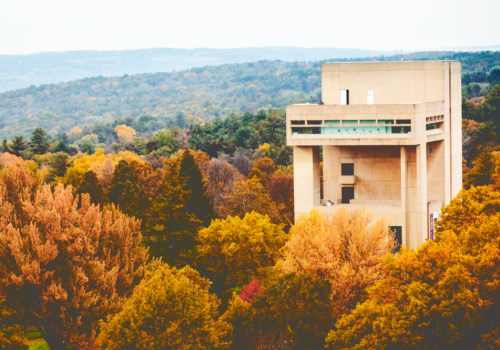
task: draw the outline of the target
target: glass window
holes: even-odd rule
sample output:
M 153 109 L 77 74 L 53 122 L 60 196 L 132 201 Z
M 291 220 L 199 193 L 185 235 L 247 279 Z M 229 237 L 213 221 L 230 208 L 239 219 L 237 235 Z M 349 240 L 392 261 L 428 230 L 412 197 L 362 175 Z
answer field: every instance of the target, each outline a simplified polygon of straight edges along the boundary
M 342 163 L 341 166 L 341 175 L 345 176 L 354 175 L 354 163 Z
M 367 104 L 369 105 L 374 104 L 374 93 L 373 89 L 367 89 Z
M 349 90 L 340 90 L 340 105 L 348 105 L 349 103 Z

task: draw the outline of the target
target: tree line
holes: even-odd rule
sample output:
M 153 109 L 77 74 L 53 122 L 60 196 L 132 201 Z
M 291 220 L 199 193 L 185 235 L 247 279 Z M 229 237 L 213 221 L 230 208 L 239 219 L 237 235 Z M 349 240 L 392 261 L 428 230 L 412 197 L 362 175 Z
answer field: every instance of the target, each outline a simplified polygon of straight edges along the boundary
M 491 186 L 473 187 L 463 191 L 444 209 L 435 240 L 424 243 L 417 251 L 403 248 L 395 253 L 396 243 L 385 219 L 374 221 L 370 213 L 360 210 L 352 212 L 340 207 L 329 220 L 315 210 L 288 225 L 256 210 L 263 208 L 236 208 L 224 202 L 231 214 L 221 211 L 216 219 L 199 166 L 202 155 L 186 150 L 165 164 L 161 176 L 154 175 L 135 155 L 121 154 L 108 186 L 126 196 L 148 197 L 148 184 L 158 183 L 147 212 L 133 217 L 133 212 L 142 208 L 112 201 L 97 204 L 92 194 L 81 192 L 63 181 L 79 178 L 76 174 L 47 183 L 48 170 L 14 156 L 3 156 L 0 179 L 0 347 L 7 349 L 25 348 L 23 329 L 37 327 L 51 349 L 172 349 L 317 349 L 406 348 L 410 349 L 469 348 L 481 349 L 498 347 L 499 319 L 500 194 Z M 255 175 L 234 184 L 254 183 L 261 187 L 275 175 L 264 173 L 270 158 L 259 158 L 252 169 Z M 96 153 L 105 161 L 83 161 L 98 170 L 102 181 L 114 159 Z M 124 173 L 135 174 L 137 183 L 129 182 L 120 181 Z M 133 165 L 118 177 L 119 169 Z M 200 185 L 201 192 L 189 191 Z M 251 197 L 255 190 L 244 191 Z

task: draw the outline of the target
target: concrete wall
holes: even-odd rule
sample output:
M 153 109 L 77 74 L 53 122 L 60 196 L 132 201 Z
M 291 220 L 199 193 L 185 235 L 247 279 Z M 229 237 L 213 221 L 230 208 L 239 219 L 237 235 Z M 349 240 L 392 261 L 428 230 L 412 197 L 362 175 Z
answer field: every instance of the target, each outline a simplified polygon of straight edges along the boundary
M 322 68 L 322 99 L 325 104 L 340 104 L 340 89 L 349 89 L 349 104 L 367 104 L 366 89 L 372 89 L 374 96 L 374 104 L 392 104 L 440 101 L 444 99 L 444 88 L 443 73 L 450 62 L 436 61 L 423 61 L 419 62 L 375 62 L 353 63 L 323 63 Z
M 338 183 L 338 178 L 341 174 L 341 163 L 354 163 L 355 189 L 355 201 L 358 203 L 373 201 L 380 201 L 378 202 L 391 201 L 400 202 L 401 195 L 400 176 L 400 151 L 398 146 L 323 146 L 323 178 L 324 198 L 338 204 L 341 197 L 341 189 L 342 185 Z
M 449 181 L 446 185 L 444 174 L 445 165 L 444 158 L 444 141 L 437 141 L 435 142 L 427 143 L 427 191 L 428 201 L 440 201 L 443 206 L 445 202 L 445 187 L 450 186 Z

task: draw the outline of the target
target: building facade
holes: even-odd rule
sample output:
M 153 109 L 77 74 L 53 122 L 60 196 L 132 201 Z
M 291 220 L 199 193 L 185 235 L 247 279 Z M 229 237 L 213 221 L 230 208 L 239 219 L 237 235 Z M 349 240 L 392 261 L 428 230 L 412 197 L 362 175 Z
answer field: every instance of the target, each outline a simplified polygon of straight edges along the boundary
M 433 236 L 434 222 L 442 207 L 448 204 L 462 187 L 461 71 L 459 61 L 423 61 L 413 62 L 325 63 L 322 67 L 322 102 L 317 104 L 297 104 L 287 106 L 287 144 L 293 147 L 295 216 L 307 213 L 314 207 L 328 216 L 339 206 L 350 208 L 365 208 L 378 217 L 388 218 L 399 242 L 404 246 L 415 248 Z

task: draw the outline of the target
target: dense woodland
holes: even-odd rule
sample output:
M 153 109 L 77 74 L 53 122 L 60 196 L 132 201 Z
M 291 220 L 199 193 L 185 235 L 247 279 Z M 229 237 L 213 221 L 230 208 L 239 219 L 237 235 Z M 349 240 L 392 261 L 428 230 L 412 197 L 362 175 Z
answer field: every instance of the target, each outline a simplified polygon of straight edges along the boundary
M 469 97 L 466 87 L 475 81 L 464 84 L 463 122 L 464 190 L 444 209 L 436 240 L 425 243 L 416 251 L 397 246 L 385 220 L 374 221 L 370 212 L 337 210 L 331 221 L 314 211 L 293 221 L 293 181 L 290 150 L 285 143 L 285 116 L 282 109 L 261 109 L 256 112 L 236 112 L 200 124 L 180 113 L 152 130 L 158 118 L 144 116 L 73 128 L 54 135 L 41 128 L 34 129 L 29 137 L 15 136 L 1 143 L 0 170 L 0 349 L 255 349 L 491 349 L 500 347 L 500 152 L 499 143 L 500 86 L 481 81 L 482 97 Z M 482 64 L 478 55 L 470 66 Z M 490 78 L 495 74 L 493 67 L 486 72 Z
M 299 102 L 317 102 L 321 100 L 320 83 L 321 62 L 301 62 L 260 61 L 256 62 L 203 67 L 169 73 L 142 74 L 108 78 L 95 77 L 59 84 L 44 85 L 11 91 L 0 94 L 0 139 L 18 136 L 28 137 L 35 128 L 42 127 L 52 134 L 67 133 L 76 126 L 88 132 L 96 123 L 100 128 L 108 124 L 126 124 L 135 128 L 140 136 L 149 136 L 156 130 L 174 125 L 181 126 L 177 121 L 182 120 L 189 124 L 211 121 L 218 117 L 224 118 L 232 113 L 241 114 L 245 112 L 257 113 L 260 108 L 283 108 L 288 104 Z M 336 59 L 330 61 L 376 61 L 447 59 L 461 61 L 462 66 L 464 89 L 468 98 L 482 96 L 494 85 L 500 83 L 500 51 L 468 53 L 440 52 L 425 52 L 395 56 L 348 59 Z

